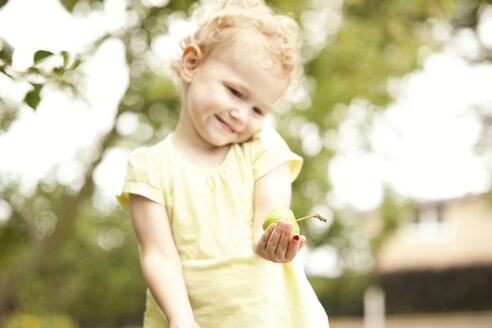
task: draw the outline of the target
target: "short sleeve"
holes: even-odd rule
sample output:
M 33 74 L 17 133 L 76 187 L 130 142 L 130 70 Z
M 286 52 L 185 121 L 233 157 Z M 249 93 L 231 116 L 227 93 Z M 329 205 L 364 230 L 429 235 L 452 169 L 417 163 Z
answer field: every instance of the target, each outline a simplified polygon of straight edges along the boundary
M 121 194 L 116 197 L 119 202 L 124 208 L 128 210 L 129 195 L 130 193 L 139 195 L 164 205 L 164 198 L 161 186 L 161 181 L 158 158 L 151 150 L 151 148 L 138 148 L 131 153 L 128 162 L 123 186 Z
M 290 170 L 290 174 L 291 182 L 295 180 L 300 172 L 303 161 L 302 157 L 301 157 L 290 150 L 287 144 L 278 133 L 277 131 L 270 127 L 265 127 L 257 134 L 256 134 L 251 142 L 250 151 L 253 168 L 254 179 L 256 180 L 277 167 L 283 163 L 287 162 Z

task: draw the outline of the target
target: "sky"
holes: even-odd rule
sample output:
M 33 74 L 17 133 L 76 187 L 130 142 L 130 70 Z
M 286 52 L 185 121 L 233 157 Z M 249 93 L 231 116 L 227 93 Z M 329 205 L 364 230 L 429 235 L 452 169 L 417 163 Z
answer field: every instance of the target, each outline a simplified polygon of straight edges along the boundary
M 349 206 L 362 211 L 374 209 L 381 203 L 383 184 L 389 184 L 400 194 L 423 201 L 459 197 L 488 190 L 491 179 L 485 167 L 483 158 L 473 151 L 482 125 L 473 110 L 474 106 L 492 107 L 492 64 L 470 64 L 467 60 L 479 56 L 476 36 L 466 30 L 452 37 L 448 26 L 435 24 L 435 37 L 447 43 L 441 52 L 434 53 L 423 47 L 421 55 L 421 68 L 401 78 L 388 78 L 388 89 L 396 100 L 377 116 L 368 141 L 375 151 L 371 153 L 361 151 L 357 137 L 371 104 L 363 99 L 356 99 L 348 105 L 349 117 L 339 128 L 336 134 L 306 140 L 307 150 L 313 149 L 314 141 L 337 150 L 337 154 L 327 169 L 327 175 L 333 183 L 333 191 L 326 197 L 330 205 L 342 208 Z M 86 92 L 87 102 L 72 99 L 58 90 L 46 90 L 36 112 L 26 107 L 21 108 L 19 120 L 13 123 L 7 133 L 0 134 L 0 173 L 5 176 L 18 173 L 25 183 L 26 192 L 56 164 L 61 164 L 56 177 L 60 182 L 77 187 L 84 172 L 84 165 L 73 159 L 75 155 L 97 143 L 98 137 L 112 126 L 117 105 L 128 84 L 128 69 L 125 64 L 123 44 L 115 39 L 110 39 L 102 45 L 92 60 L 83 66 L 88 75 L 82 87 Z M 123 0 L 106 0 L 102 11 L 85 17 L 69 15 L 56 0 L 11 0 L 0 11 L 0 36 L 15 47 L 13 67 L 20 70 L 30 66 L 34 52 L 40 50 L 81 52 L 91 41 L 109 31 L 116 31 L 133 20 L 124 13 Z M 94 178 L 102 194 L 113 201 L 122 186 L 128 151 L 114 148 L 107 153 Z M 331 1 L 332 7 L 323 7 L 324 17 L 318 9 L 307 14 L 306 22 L 312 22 L 311 16 L 320 16 L 324 21 L 318 25 L 307 26 L 317 38 L 307 38 L 313 49 L 321 49 L 324 44 L 319 38 L 320 33 L 334 35 L 341 24 L 340 7 L 342 1 Z M 171 55 L 178 49 L 176 40 L 193 27 L 177 14 L 168 33 L 154 42 L 153 49 L 165 73 Z M 29 85 L 21 83 L 13 83 L 0 73 L 0 96 L 13 102 L 21 101 Z M 478 39 L 492 50 L 492 5 L 482 13 Z M 314 266 L 306 268 L 313 274 L 330 271 L 326 267 L 335 268 L 331 249 L 318 249 L 311 257 L 323 257 L 324 267 Z M 128 115 L 118 122 L 118 128 L 127 133 L 139 127 L 134 116 Z M 165 4 L 166 0 L 146 0 L 147 3 Z M 101 201 L 100 207 L 104 207 L 107 202 Z

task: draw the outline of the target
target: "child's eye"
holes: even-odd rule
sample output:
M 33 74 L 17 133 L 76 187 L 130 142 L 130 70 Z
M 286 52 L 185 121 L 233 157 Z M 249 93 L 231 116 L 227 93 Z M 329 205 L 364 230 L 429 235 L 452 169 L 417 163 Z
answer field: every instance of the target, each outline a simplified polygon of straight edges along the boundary
M 233 95 L 239 98 L 243 97 L 242 96 L 242 94 L 240 92 L 233 88 L 229 87 L 228 88 Z
M 263 112 L 261 111 L 262 110 L 256 107 L 254 107 L 252 108 L 254 112 L 258 115 L 263 115 Z

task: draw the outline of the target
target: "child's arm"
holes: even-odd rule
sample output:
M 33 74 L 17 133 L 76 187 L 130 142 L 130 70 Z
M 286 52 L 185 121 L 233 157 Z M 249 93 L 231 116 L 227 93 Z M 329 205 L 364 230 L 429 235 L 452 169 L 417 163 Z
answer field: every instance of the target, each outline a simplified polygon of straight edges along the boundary
M 282 219 L 276 224 L 270 225 L 268 229 L 262 232 L 262 223 L 268 212 L 274 208 L 279 206 L 290 207 L 291 197 L 291 192 L 290 174 L 288 164 L 284 163 L 257 180 L 255 183 L 254 202 L 254 219 L 253 226 L 254 252 L 268 260 L 279 263 L 284 263 L 292 261 L 297 253 L 303 246 L 306 240 L 304 236 L 291 237 L 293 226 L 290 222 L 286 224 Z
M 138 195 L 130 194 L 129 203 L 129 208 L 133 227 L 141 247 L 141 262 L 143 274 L 150 291 L 168 319 L 171 328 L 199 328 L 195 322 L 184 282 L 181 263 L 173 238 L 167 214 L 164 206 Z

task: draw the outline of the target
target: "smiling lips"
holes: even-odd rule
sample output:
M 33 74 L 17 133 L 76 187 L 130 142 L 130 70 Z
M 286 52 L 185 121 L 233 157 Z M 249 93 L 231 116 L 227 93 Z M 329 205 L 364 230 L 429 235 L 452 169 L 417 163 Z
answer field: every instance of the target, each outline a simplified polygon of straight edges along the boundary
M 237 133 L 236 129 L 233 126 L 227 122 L 223 120 L 217 115 L 215 115 L 219 122 L 226 131 L 232 134 Z

